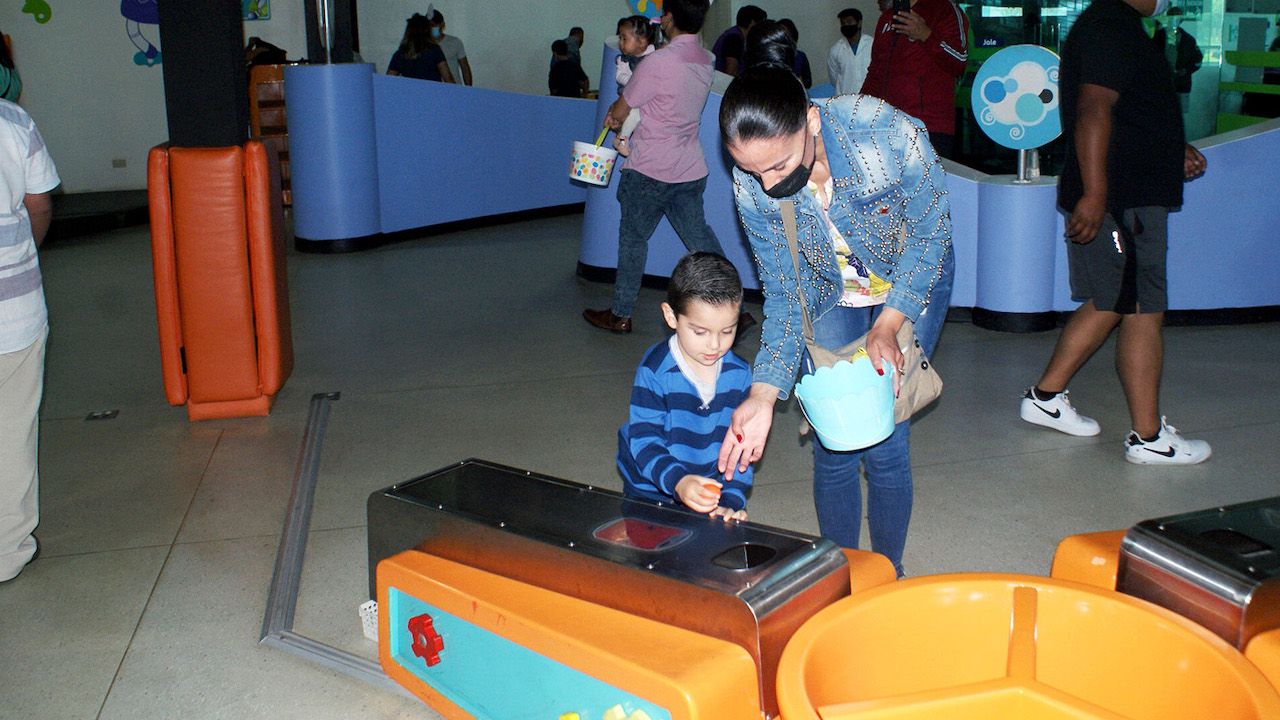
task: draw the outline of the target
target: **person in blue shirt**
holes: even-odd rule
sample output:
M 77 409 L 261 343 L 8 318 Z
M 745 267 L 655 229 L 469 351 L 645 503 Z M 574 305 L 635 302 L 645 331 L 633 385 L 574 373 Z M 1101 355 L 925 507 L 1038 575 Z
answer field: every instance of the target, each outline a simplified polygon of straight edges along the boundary
M 714 252 L 695 252 L 685 256 L 674 269 L 668 287 L 668 300 L 662 304 L 663 315 L 675 334 L 648 350 L 636 372 L 627 423 L 620 428 L 617 460 L 627 498 L 681 503 L 692 510 L 728 520 L 746 520 L 747 495 L 752 483 L 752 467 L 727 481 L 717 469 L 721 444 L 726 435 L 734 411 L 747 396 L 752 380 L 750 365 L 731 351 L 737 332 L 743 294 L 739 273 L 729 261 Z

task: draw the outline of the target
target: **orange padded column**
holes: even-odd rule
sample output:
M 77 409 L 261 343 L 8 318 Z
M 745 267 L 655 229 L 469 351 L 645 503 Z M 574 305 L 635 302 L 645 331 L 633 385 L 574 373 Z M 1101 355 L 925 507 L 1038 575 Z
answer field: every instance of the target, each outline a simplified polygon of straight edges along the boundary
M 173 148 L 169 150 L 178 283 L 190 402 L 198 404 L 246 399 L 259 395 L 257 357 L 247 244 L 245 195 L 243 175 L 244 151 L 239 147 L 222 148 Z
M 250 142 L 243 148 L 155 148 L 149 159 L 149 196 L 151 203 L 153 256 L 163 372 L 170 404 L 186 403 L 191 420 L 268 414 L 275 395 L 291 371 L 293 358 L 288 307 L 278 175 L 272 171 L 271 156 L 260 143 Z

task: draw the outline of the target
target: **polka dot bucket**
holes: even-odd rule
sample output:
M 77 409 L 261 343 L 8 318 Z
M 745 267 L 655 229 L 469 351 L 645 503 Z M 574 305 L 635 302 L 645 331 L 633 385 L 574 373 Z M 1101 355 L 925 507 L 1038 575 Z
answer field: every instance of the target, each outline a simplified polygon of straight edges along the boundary
M 609 184 L 611 173 L 617 159 L 617 152 L 612 149 L 586 142 L 574 142 L 572 160 L 569 174 L 571 179 L 577 180 L 594 185 L 605 186 Z

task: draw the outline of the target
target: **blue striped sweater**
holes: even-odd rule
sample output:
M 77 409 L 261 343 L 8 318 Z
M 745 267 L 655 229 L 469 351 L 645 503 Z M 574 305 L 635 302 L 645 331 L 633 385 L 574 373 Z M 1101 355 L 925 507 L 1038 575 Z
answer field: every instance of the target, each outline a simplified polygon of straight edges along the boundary
M 732 413 L 747 396 L 751 383 L 751 367 L 730 350 L 723 359 L 714 397 L 705 408 L 697 390 L 681 371 L 666 340 L 648 349 L 636 373 L 630 405 L 630 420 L 620 428 L 617 464 L 623 476 L 625 495 L 673 503 L 676 484 L 687 474 L 713 478 L 724 484 L 719 505 L 736 510 L 745 509 L 754 468 L 735 473 L 733 481 L 725 483 L 717 468 L 719 451 L 730 424 Z

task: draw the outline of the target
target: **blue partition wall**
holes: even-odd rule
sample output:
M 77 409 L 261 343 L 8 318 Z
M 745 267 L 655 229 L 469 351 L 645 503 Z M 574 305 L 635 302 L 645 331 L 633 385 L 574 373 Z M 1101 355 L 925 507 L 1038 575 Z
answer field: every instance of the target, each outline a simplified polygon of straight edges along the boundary
M 1196 142 L 1209 161 L 1208 174 L 1186 185 L 1184 209 L 1171 215 L 1168 264 L 1170 310 L 1194 310 L 1280 306 L 1280 201 L 1276 201 L 1276 188 L 1280 188 L 1280 119 Z M 951 305 L 1016 320 L 998 326 L 1013 329 L 1042 329 L 1044 317 L 1023 323 L 1015 319 L 1075 309 L 1070 293 L 1063 216 L 1056 208 L 1056 179 L 1046 177 L 1030 184 L 1016 184 L 1011 176 L 993 176 L 946 162 L 957 272 Z M 760 289 L 748 247 L 733 208 L 730 160 L 721 147 L 718 135 L 719 95 L 711 94 L 702 116 L 701 138 L 710 168 L 705 199 L 707 218 L 749 289 Z M 593 270 L 616 268 L 618 210 L 615 179 L 608 190 L 589 190 L 579 264 Z M 650 242 L 646 274 L 665 278 L 686 249 L 665 220 Z M 616 51 L 606 48 L 597 124 L 617 95 L 611 72 Z
M 585 100 L 528 95 L 398 77 L 376 76 L 373 81 L 383 233 L 387 233 L 453 221 L 582 202 L 586 199 L 585 186 L 568 178 L 573 142 L 590 139 L 596 104 Z
M 380 242 L 380 235 L 467 219 L 580 203 L 586 199 L 585 185 L 568 180 L 572 143 L 589 137 L 597 105 L 590 101 L 520 94 L 374 74 L 372 64 L 288 66 L 285 70 L 295 227 L 299 248 L 319 251 L 359 249 Z
M 376 75 L 370 65 L 289 66 L 285 72 L 296 234 L 300 242 L 352 250 L 343 243 L 454 221 L 585 202 L 579 269 L 585 273 L 616 269 L 619 210 L 616 195 L 618 170 L 606 189 L 568 179 L 572 142 L 596 138 L 606 109 L 618 96 L 611 72 L 617 51 L 605 46 L 599 102 L 510 93 Z M 1207 175 L 1186 185 L 1184 209 L 1171 215 L 1168 264 L 1170 309 L 1195 310 L 1280 306 L 1280 201 L 1280 118 L 1197 142 L 1209 162 Z M 1019 186 L 1007 176 L 990 176 L 948 162 L 948 181 L 957 269 L 951 305 L 1009 316 L 1071 310 L 1062 215 L 1054 207 L 1055 189 L 1052 179 Z M 719 96 L 712 94 L 704 110 L 700 135 L 710 170 L 704 199 L 707 218 L 748 288 L 759 289 L 756 272 L 733 205 L 730 164 L 718 136 Z M 651 239 L 646 274 L 665 278 L 686 250 L 665 219 Z

